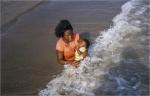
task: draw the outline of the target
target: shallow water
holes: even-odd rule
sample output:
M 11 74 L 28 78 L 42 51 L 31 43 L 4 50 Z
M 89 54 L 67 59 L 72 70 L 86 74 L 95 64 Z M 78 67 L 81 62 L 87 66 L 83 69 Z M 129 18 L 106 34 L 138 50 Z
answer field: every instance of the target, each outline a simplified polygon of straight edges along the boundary
M 48 83 L 46 88 L 39 92 L 39 96 L 91 96 L 108 95 L 123 96 L 127 95 L 134 96 L 149 96 L 149 79 L 148 75 L 149 69 L 149 61 L 148 63 L 149 55 L 149 40 L 148 35 L 149 37 L 148 28 L 150 27 L 149 16 L 148 11 L 149 13 L 149 4 L 148 0 L 132 0 L 122 5 L 122 10 L 113 20 L 113 26 L 106 31 L 100 32 L 101 34 L 96 38 L 95 42 L 91 46 L 89 50 L 90 56 L 86 57 L 81 63 L 80 67 L 76 69 L 71 67 L 66 69 L 60 74 L 55 78 Z

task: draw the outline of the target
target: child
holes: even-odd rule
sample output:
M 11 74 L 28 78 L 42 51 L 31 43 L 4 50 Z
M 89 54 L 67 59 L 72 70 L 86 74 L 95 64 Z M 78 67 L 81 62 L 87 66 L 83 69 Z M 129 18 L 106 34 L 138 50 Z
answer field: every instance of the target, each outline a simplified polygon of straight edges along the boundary
M 84 40 L 80 39 L 79 38 L 78 43 L 75 53 L 75 61 L 79 62 L 84 59 L 87 55 L 87 53 L 86 42 Z

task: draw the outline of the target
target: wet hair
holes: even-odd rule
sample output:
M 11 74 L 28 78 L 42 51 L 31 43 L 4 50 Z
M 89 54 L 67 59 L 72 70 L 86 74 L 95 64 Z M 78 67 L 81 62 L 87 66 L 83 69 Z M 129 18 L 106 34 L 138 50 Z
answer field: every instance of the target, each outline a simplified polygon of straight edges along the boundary
M 82 38 L 82 41 L 83 39 L 86 44 L 86 48 L 88 49 L 90 45 L 90 41 L 88 39 L 84 38 Z
M 60 21 L 57 25 L 55 29 L 55 33 L 56 37 L 61 38 L 59 37 L 63 37 L 64 32 L 68 30 L 74 31 L 73 30 L 71 23 L 67 20 L 60 20 Z

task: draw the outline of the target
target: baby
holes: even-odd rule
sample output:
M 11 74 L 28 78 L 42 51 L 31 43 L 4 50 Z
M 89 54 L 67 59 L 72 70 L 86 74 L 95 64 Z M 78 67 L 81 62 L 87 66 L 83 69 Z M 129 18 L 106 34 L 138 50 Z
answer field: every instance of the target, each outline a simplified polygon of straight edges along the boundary
M 86 42 L 84 40 L 80 39 L 79 41 L 78 39 L 78 47 L 76 48 L 75 55 L 75 61 L 79 62 L 80 61 L 84 59 L 87 55 L 87 53 Z

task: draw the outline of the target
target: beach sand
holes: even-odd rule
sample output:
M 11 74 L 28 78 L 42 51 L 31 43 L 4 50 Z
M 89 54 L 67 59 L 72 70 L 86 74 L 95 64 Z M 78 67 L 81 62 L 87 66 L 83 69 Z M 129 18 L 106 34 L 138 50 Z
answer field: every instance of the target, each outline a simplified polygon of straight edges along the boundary
M 16 18 L 17 18 L 22 15 L 36 7 L 40 4 L 42 0 L 34 1 L 20 1 L 22 2 L 15 1 L 9 0 L 11 1 L 7 0 L 3 0 L 1 3 L 2 7 L 1 5 L 1 15 L 2 13 L 1 18 L 2 19 L 1 24 L 4 25 L 10 22 L 11 22 Z
M 16 21 L 8 26 L 2 30 L 1 39 L 2 40 L 1 45 L 2 66 L 1 67 L 1 90 L 3 96 L 11 96 L 15 95 L 22 96 L 37 95 L 38 91 L 44 87 L 45 87 L 48 82 L 63 70 L 63 66 L 58 64 L 56 59 L 55 46 L 57 39 L 54 34 L 54 29 L 59 20 L 64 19 L 68 19 L 73 24 L 74 32 L 78 32 L 83 34 L 93 42 L 98 35 L 100 31 L 106 30 L 111 26 L 113 17 L 120 12 L 122 3 L 123 4 L 128 0 L 106 1 L 73 1 L 69 2 L 62 1 L 64 2 L 56 1 L 57 2 L 51 1 L 46 1 L 41 4 L 32 10 L 18 17 Z M 2 18 L 8 15 L 6 14 L 2 14 Z M 11 7 L 7 6 L 10 11 L 13 9 Z M 17 6 L 13 6 L 17 9 L 20 8 Z M 22 2 L 21 0 L 17 2 Z

